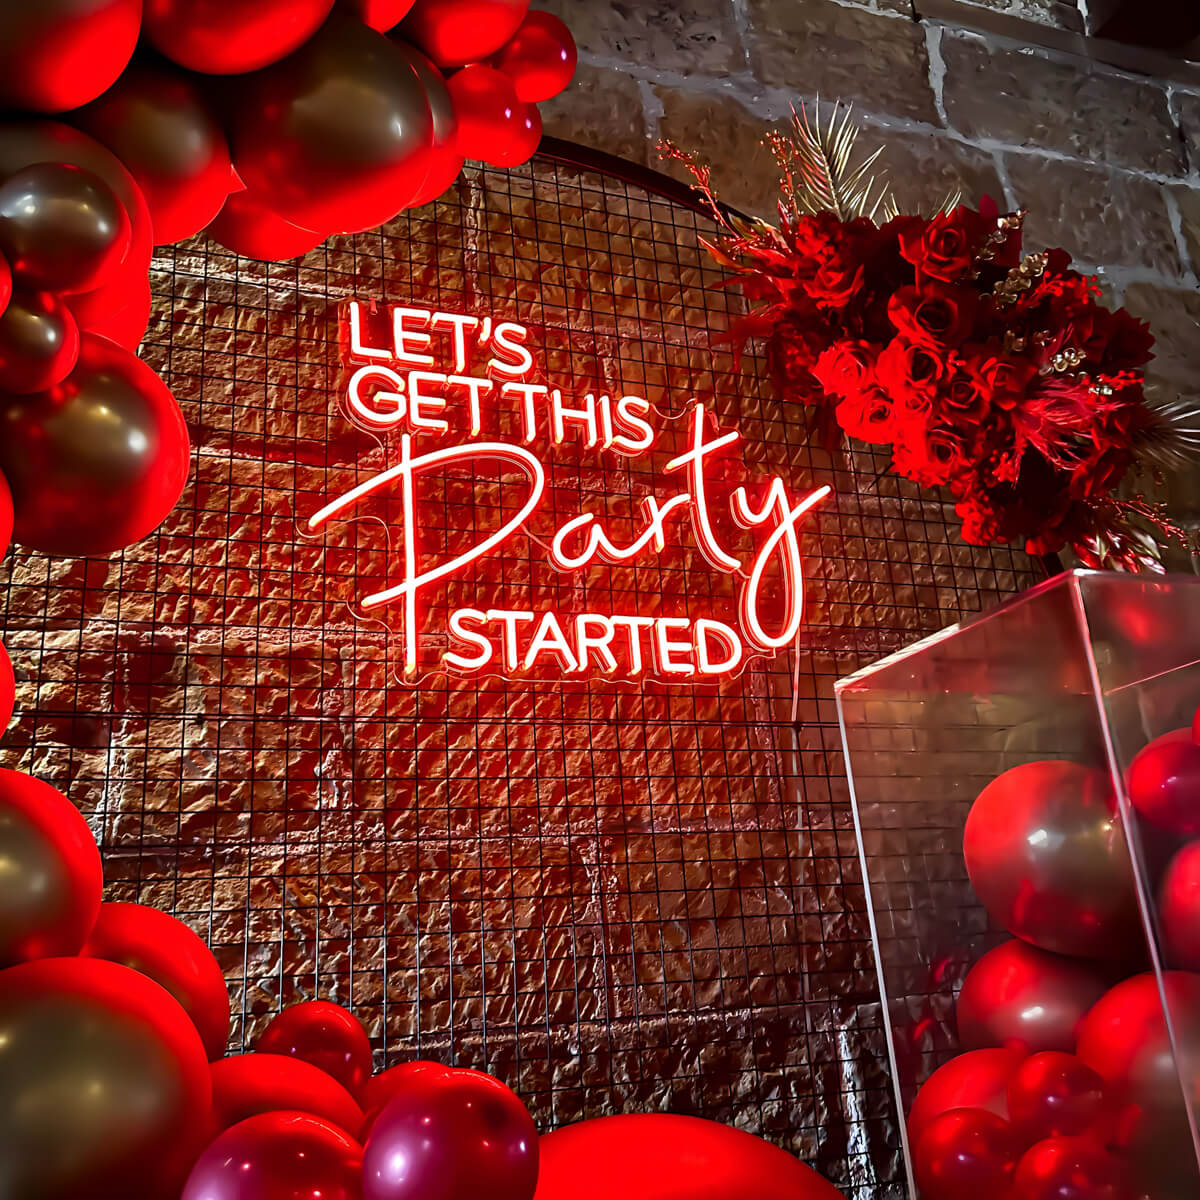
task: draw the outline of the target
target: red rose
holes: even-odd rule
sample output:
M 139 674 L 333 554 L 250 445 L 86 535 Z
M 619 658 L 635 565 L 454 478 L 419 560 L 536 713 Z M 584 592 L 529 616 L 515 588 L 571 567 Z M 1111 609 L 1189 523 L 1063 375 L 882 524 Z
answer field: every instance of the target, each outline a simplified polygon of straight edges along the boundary
M 957 347 L 971 334 L 978 302 L 976 293 L 970 289 L 957 287 L 934 281 L 926 281 L 920 286 L 900 288 L 889 298 L 888 315 L 896 330 L 913 342 L 935 347 Z
M 961 521 L 961 535 L 964 541 L 971 545 L 986 546 L 996 542 L 1000 531 L 1000 515 L 982 493 L 974 493 L 955 504 L 955 511 Z
M 872 364 L 877 351 L 870 343 L 860 340 L 844 340 L 834 344 L 821 353 L 812 369 L 812 373 L 819 381 L 826 392 L 842 398 L 850 397 L 862 391 L 872 379 Z
M 804 288 L 812 300 L 820 306 L 840 308 L 846 306 L 862 286 L 865 268 L 863 264 L 840 256 L 823 260 L 814 275 L 804 283 Z
M 893 448 L 892 468 L 920 486 L 932 487 L 945 485 L 968 469 L 969 465 L 963 440 L 954 430 L 944 427 L 926 429 L 914 423 L 905 427 L 905 438 L 897 441 Z
M 869 387 L 863 391 L 844 400 L 837 405 L 836 412 L 838 423 L 847 435 L 872 444 L 886 444 L 895 440 L 901 421 L 893 400 L 878 388 Z
M 987 232 L 987 224 L 978 212 L 959 205 L 953 212 L 940 214 L 928 221 L 922 229 L 911 227 L 900 232 L 900 248 L 902 256 L 915 266 L 919 278 L 925 276 L 951 283 L 973 277 L 976 272 L 976 259 Z
M 1005 409 L 1012 409 L 1024 399 L 1029 385 L 1037 374 L 1037 368 L 1030 362 L 1000 354 L 976 356 L 967 363 L 968 370 L 977 377 L 989 403 Z
M 923 412 L 929 408 L 948 372 L 947 358 L 942 354 L 898 336 L 889 343 L 880 354 L 876 366 L 876 377 L 879 384 L 904 406 L 915 412 Z

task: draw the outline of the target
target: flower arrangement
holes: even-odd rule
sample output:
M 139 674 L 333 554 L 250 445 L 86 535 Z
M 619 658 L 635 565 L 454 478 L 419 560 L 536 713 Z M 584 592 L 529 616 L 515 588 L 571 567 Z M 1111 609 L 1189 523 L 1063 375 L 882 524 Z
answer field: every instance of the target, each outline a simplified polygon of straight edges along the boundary
M 1102 304 L 1097 282 L 1070 268 L 1070 256 L 1061 249 L 1022 255 L 1023 213 L 1001 213 L 989 198 L 974 209 L 951 200 L 933 217 L 899 214 L 885 182 L 870 174 L 879 152 L 855 162 L 856 130 L 849 111 L 811 120 L 802 107 L 786 132 L 768 138 L 782 174 L 778 226 L 733 215 L 713 195 L 709 169 L 667 143 L 661 153 L 686 164 L 714 212 L 719 233 L 704 246 L 740 287 L 750 307 L 732 330 L 738 353 L 748 338 L 765 337 L 769 367 L 782 397 L 808 407 L 810 427 L 833 452 L 848 438 L 891 447 L 891 470 L 921 486 L 945 488 L 953 498 L 965 541 L 979 545 L 1021 542 L 1030 554 L 1048 554 L 1069 546 L 1086 566 L 1161 570 L 1162 542 L 1180 533 L 1153 504 L 1116 491 L 1136 464 L 1177 467 L 1200 451 L 1200 425 L 1188 404 L 1156 404 L 1147 398 L 1141 368 L 1152 358 L 1153 339 L 1145 323 Z

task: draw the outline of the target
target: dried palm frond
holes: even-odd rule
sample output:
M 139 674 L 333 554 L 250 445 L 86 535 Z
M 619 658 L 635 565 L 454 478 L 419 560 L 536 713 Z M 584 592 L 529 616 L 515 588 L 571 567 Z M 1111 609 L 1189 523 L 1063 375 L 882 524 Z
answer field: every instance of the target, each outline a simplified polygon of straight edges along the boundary
M 1136 434 L 1135 443 L 1139 458 L 1148 466 L 1167 471 L 1177 471 L 1195 468 L 1200 462 L 1200 396 L 1179 396 L 1169 397 L 1146 394 L 1145 405 L 1152 421 Z
M 871 173 L 882 152 L 882 147 L 865 158 L 857 158 L 855 151 L 859 130 L 852 108 L 835 104 L 824 123 L 819 100 L 814 103 L 811 121 L 806 106 L 792 107 L 792 117 L 788 131 L 770 133 L 765 140 L 780 167 L 784 200 L 794 216 L 828 211 L 844 222 L 859 217 L 875 219 L 882 213 L 895 213 L 895 205 L 890 196 L 890 187 L 882 172 Z

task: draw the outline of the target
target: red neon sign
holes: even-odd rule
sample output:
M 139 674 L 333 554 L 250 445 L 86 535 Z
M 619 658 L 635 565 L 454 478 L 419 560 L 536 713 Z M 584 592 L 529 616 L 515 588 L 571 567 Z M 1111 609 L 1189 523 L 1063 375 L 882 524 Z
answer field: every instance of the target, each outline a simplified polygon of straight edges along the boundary
M 356 300 L 347 307 L 349 376 L 344 403 L 351 421 L 374 434 L 398 432 L 398 461 L 324 505 L 306 523 L 313 533 L 335 517 L 351 518 L 360 502 L 375 495 L 399 496 L 401 580 L 359 600 L 366 611 L 397 603 L 402 606 L 405 673 L 414 678 L 420 669 L 420 614 L 438 584 L 480 560 L 499 555 L 512 538 L 533 535 L 529 525 L 547 495 L 547 468 L 530 446 L 541 438 L 558 447 L 573 439 L 587 451 L 636 458 L 654 450 L 660 432 L 649 419 L 654 408 L 643 396 L 564 398 L 562 390 L 528 380 L 535 367 L 525 325 L 410 307 L 391 308 L 386 339 L 368 336 L 366 312 Z M 734 489 L 721 508 L 709 467 L 741 437 L 736 430 L 720 431 L 701 401 L 693 400 L 686 416 L 686 448 L 661 469 L 677 490 L 665 498 L 649 495 L 639 499 L 641 528 L 632 539 L 617 539 L 595 512 L 585 511 L 559 525 L 544 551 L 548 564 L 561 573 L 579 572 L 599 564 L 615 567 L 662 554 L 670 539 L 690 530 L 691 540 L 713 570 L 739 579 L 737 623 L 699 616 L 461 607 L 449 611 L 442 665 L 453 672 L 519 675 L 553 668 L 564 676 L 656 677 L 667 680 L 712 678 L 737 672 L 752 655 L 772 655 L 795 640 L 803 618 L 804 582 L 799 530 L 800 519 L 831 492 L 827 485 L 795 498 L 778 475 L 769 478 L 764 497 L 756 504 L 743 484 Z M 489 460 L 525 477 L 524 501 L 499 527 L 440 563 L 421 565 L 417 533 L 421 525 L 416 479 Z M 445 437 L 451 432 L 451 411 L 471 439 L 478 439 L 489 407 L 511 413 L 524 444 L 503 440 L 469 440 L 416 454 L 414 437 Z M 774 564 L 783 615 L 774 629 L 763 618 L 763 599 Z M 758 538 L 752 549 L 739 552 L 718 529 L 724 521 Z M 469 372 L 483 358 L 483 374 Z

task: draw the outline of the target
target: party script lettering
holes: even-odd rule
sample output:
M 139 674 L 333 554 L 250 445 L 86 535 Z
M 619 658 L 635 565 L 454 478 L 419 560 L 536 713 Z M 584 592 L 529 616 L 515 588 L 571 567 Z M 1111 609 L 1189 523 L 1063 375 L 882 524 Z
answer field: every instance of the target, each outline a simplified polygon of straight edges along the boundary
M 358 598 L 364 611 L 397 604 L 403 616 L 403 663 L 408 676 L 419 673 L 420 613 L 439 583 L 486 557 L 501 556 L 510 540 L 526 533 L 547 498 L 548 468 L 535 447 L 572 441 L 590 453 L 636 459 L 652 454 L 662 434 L 650 401 L 635 394 L 566 396 L 561 389 L 532 380 L 536 367 L 527 326 L 515 322 L 399 305 L 381 314 L 351 300 L 345 310 L 347 381 L 343 405 L 355 425 L 378 434 L 395 435 L 395 462 L 324 505 L 306 523 L 313 532 L 335 518 L 349 518 L 367 498 L 388 492 L 400 499 L 396 583 Z M 737 577 L 737 614 L 732 623 L 707 615 L 642 615 L 631 612 L 563 612 L 504 608 L 502 596 L 480 597 L 477 606 L 450 609 L 441 664 L 455 673 L 602 675 L 685 681 L 736 673 L 751 655 L 773 655 L 795 640 L 804 615 L 804 580 L 800 538 L 801 519 L 832 490 L 826 485 L 796 497 L 779 476 L 722 493 L 711 472 L 720 455 L 736 452 L 740 432 L 720 429 L 702 401 L 693 399 L 686 408 L 681 449 L 662 466 L 666 495 L 645 495 L 637 501 L 636 537 L 618 538 L 596 512 L 584 511 L 558 526 L 549 542 L 535 542 L 554 570 L 567 573 L 614 567 L 661 555 L 671 540 L 687 536 L 713 571 Z M 458 553 L 428 563 L 418 550 L 423 519 L 417 479 L 494 463 L 524 482 L 523 502 L 501 524 Z M 513 415 L 509 441 L 483 438 L 485 415 L 499 405 Z

